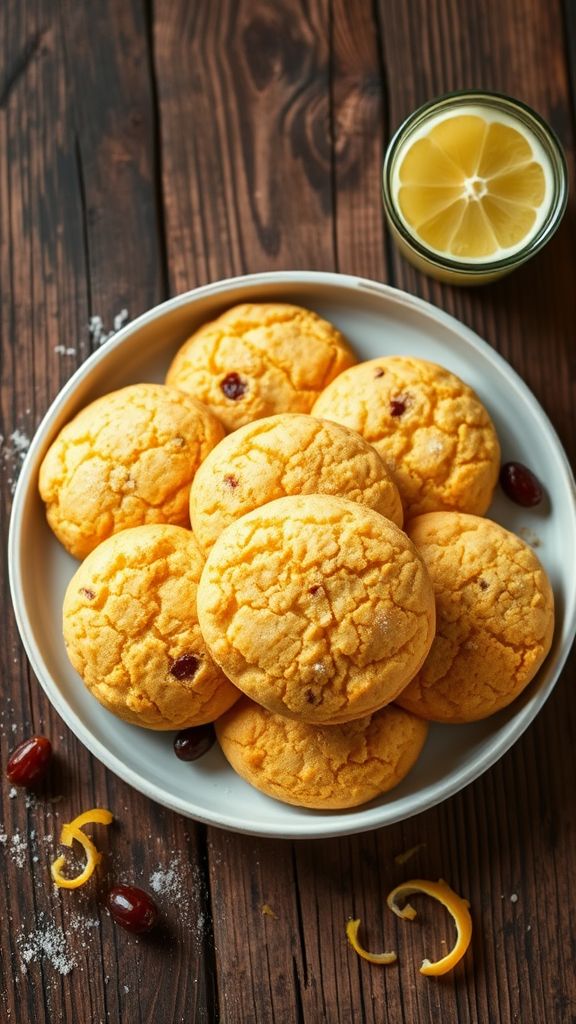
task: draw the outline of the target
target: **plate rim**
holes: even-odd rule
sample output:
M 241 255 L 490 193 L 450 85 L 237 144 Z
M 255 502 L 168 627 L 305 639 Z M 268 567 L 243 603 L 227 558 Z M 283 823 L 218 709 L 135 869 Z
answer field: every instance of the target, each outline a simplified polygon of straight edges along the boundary
M 123 762 L 91 732 L 61 694 L 37 647 L 26 611 L 19 570 L 20 532 L 26 500 L 39 449 L 45 444 L 45 435 L 76 386 L 131 335 L 181 306 L 234 289 L 273 284 L 330 286 L 345 291 L 365 290 L 383 297 L 393 304 L 417 310 L 470 345 L 502 373 L 519 392 L 552 441 L 569 488 L 571 517 L 576 525 L 576 484 L 569 460 L 554 426 L 531 390 L 513 367 L 494 349 L 474 331 L 455 317 L 421 298 L 387 284 L 354 275 L 320 271 L 284 270 L 257 273 L 222 279 L 189 290 L 152 307 L 122 328 L 81 364 L 56 395 L 39 423 L 21 468 L 13 500 L 8 535 L 8 570 L 11 598 L 20 638 L 31 666 L 50 703 L 82 744 L 118 777 L 149 798 L 175 812 L 199 822 L 242 834 L 291 839 L 316 839 L 356 834 L 396 823 L 428 810 L 453 796 L 492 767 L 516 742 L 539 713 L 558 681 L 571 649 L 570 637 L 576 632 L 576 587 L 570 613 L 567 606 L 563 639 L 556 664 L 546 685 L 538 694 L 538 699 L 525 705 L 502 729 L 497 741 L 478 760 L 450 775 L 450 779 L 435 783 L 406 798 L 402 812 L 385 814 L 387 805 L 355 810 L 310 820 L 309 824 L 282 822 L 267 829 L 253 828 L 229 814 L 208 815 L 200 808 L 171 794 Z

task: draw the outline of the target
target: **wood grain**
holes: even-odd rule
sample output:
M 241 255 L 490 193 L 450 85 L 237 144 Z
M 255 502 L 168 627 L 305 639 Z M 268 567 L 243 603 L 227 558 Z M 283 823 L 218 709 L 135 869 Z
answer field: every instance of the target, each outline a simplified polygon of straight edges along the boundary
M 10 59 L 0 89 L 0 272 L 2 283 L 2 470 L 5 495 L 9 496 L 21 462 L 10 435 L 16 430 L 29 437 L 52 397 L 90 350 L 89 317 L 99 314 L 107 331 L 124 307 L 134 316 L 162 299 L 166 292 L 152 87 L 147 10 L 138 2 L 118 4 L 107 0 L 96 5 L 36 3 L 2 5 L 0 33 Z M 213 945 L 206 877 L 204 830 L 154 805 L 104 770 L 61 724 L 26 665 L 9 608 L 4 544 L 1 558 L 6 633 L 2 653 L 2 678 L 9 687 L 1 713 L 0 742 L 4 764 L 9 748 L 33 730 L 52 736 L 59 762 L 49 791 L 32 802 L 21 792 L 9 799 L 6 781 L 2 787 L 2 890 L 0 992 L 2 1021 L 131 1021 L 178 1020 L 190 1011 L 199 1022 L 214 1019 Z M 93 805 L 110 806 L 118 820 L 109 833 L 98 831 L 98 844 L 106 856 L 107 869 L 87 893 L 54 892 L 48 876 L 62 822 Z M 165 928 L 150 943 L 132 938 L 115 927 L 102 907 L 112 879 L 131 880 L 149 887 L 153 873 L 163 888 Z M 61 929 L 65 963 L 74 969 L 65 976 L 37 949 L 42 937 Z M 5 538 L 9 501 L 2 506 L 2 530 Z M 157 990 L 160 968 L 164 984 Z
M 30 436 L 53 395 L 90 351 L 89 316 L 99 314 L 108 329 L 123 307 L 133 316 L 171 293 L 223 276 L 266 269 L 301 268 L 335 269 L 385 280 L 431 300 L 468 323 L 509 359 L 534 390 L 573 456 L 576 436 L 575 240 L 573 203 L 558 236 L 539 258 L 511 278 L 484 289 L 452 289 L 422 277 L 399 257 L 389 241 L 380 200 L 381 159 L 391 131 L 419 103 L 449 89 L 475 86 L 502 89 L 535 106 L 560 133 L 574 171 L 575 18 L 569 2 L 413 0 L 398 5 L 386 0 L 210 0 L 98 0 L 9 0 L 0 7 L 0 233 L 1 427 L 0 471 L 6 499 L 0 510 L 0 525 L 6 537 L 11 492 L 20 462 L 14 430 Z M 392 1022 L 567 1023 L 576 1019 L 575 926 L 570 911 L 576 855 L 574 659 L 532 728 L 491 771 L 454 798 L 414 819 L 371 834 L 319 842 L 272 841 L 203 828 L 159 808 L 104 770 L 63 726 L 27 668 L 10 610 L 2 546 L 5 642 L 0 653 L 5 696 L 0 715 L 1 754 L 33 729 L 53 736 L 60 757 L 50 788 L 35 802 L 1 787 L 0 821 L 8 839 L 1 845 L 0 998 L 2 1021 L 226 1022 L 230 1024 Z M 400 922 L 384 909 L 386 892 L 397 882 L 417 875 L 447 880 L 471 900 L 475 927 L 472 952 L 453 974 L 436 984 L 417 972 L 423 955 L 441 954 L 452 934 L 443 910 L 421 899 L 417 923 Z M 95 802 L 113 807 L 119 824 L 98 838 L 110 868 L 88 895 L 55 894 L 45 880 L 61 821 Z M 149 943 L 120 933 L 101 909 L 111 877 L 149 884 L 153 875 L 160 884 L 165 926 Z M 63 928 L 76 964 L 68 976 L 33 958 L 23 975 L 23 953 L 35 927 L 47 921 Z M 343 928 L 349 916 L 359 916 L 367 946 L 398 950 L 399 963 L 383 970 L 360 961 L 347 945 Z M 15 833 L 26 838 L 21 868 L 11 839 Z M 414 846 L 419 849 L 403 867 L 394 856 Z

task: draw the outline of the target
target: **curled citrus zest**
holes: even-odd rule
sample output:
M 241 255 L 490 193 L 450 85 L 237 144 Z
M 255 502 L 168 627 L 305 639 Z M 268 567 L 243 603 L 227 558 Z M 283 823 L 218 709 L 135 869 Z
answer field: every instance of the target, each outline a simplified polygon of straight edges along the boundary
M 357 954 L 364 959 L 372 963 L 381 964 L 389 964 L 397 961 L 397 956 L 395 952 L 376 953 L 370 953 L 363 948 L 358 939 L 358 932 L 361 921 L 360 919 L 348 921 L 346 927 L 346 934 L 349 941 Z
M 95 808 L 76 817 L 73 821 L 62 826 L 60 837 L 60 843 L 68 847 L 72 847 L 74 839 L 82 845 L 86 853 L 86 865 L 80 874 L 72 878 L 64 876 L 61 871 L 66 859 L 64 855 L 57 858 L 51 865 L 51 876 L 56 885 L 62 888 L 75 889 L 86 883 L 103 857 L 88 836 L 82 831 L 82 826 L 93 823 L 110 824 L 114 817 L 107 809 Z
M 93 808 L 77 816 L 68 824 L 75 828 L 83 828 L 86 824 L 98 823 L 108 825 L 113 821 L 113 815 L 109 810 L 102 808 Z
M 388 894 L 387 906 L 400 918 L 412 920 L 416 917 L 416 911 L 408 902 L 401 909 L 397 903 L 398 899 L 403 900 L 415 893 L 424 893 L 438 900 L 449 911 L 455 922 L 457 933 L 456 943 L 453 948 L 446 956 L 435 962 L 424 958 L 420 972 L 426 976 L 440 976 L 452 969 L 464 955 L 471 941 L 472 925 L 468 902 L 457 894 L 441 879 L 437 882 L 416 879 L 399 885 Z

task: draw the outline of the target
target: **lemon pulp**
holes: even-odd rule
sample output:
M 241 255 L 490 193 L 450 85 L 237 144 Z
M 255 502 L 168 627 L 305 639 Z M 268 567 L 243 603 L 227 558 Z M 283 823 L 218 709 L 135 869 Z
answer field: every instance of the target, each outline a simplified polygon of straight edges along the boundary
M 472 110 L 454 115 L 448 114 L 424 124 L 416 136 L 409 137 L 399 151 L 395 166 L 393 191 L 397 208 L 409 230 L 428 248 L 456 260 L 484 262 L 503 258 L 522 248 L 537 232 L 550 206 L 553 190 L 550 163 L 540 143 L 524 126 L 500 115 L 492 117 Z

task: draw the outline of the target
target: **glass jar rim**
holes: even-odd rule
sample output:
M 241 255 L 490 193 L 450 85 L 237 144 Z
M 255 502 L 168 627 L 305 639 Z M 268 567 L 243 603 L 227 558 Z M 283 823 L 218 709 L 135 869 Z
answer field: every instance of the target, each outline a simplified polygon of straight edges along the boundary
M 557 229 L 567 206 L 568 194 L 568 174 L 567 163 L 563 148 L 555 132 L 539 114 L 522 101 L 502 93 L 485 90 L 456 90 L 431 99 L 408 115 L 395 131 L 387 147 L 384 158 L 382 176 L 382 193 L 385 212 L 404 242 L 423 259 L 443 269 L 466 274 L 471 277 L 513 268 L 526 261 L 542 249 Z M 547 216 L 538 231 L 525 246 L 503 258 L 478 262 L 461 261 L 445 256 L 426 246 L 407 227 L 399 215 L 392 197 L 391 177 L 398 148 L 409 132 L 413 131 L 439 107 L 453 105 L 454 109 L 468 102 L 489 107 L 503 108 L 515 113 L 517 118 L 529 126 L 546 150 L 549 157 L 554 177 L 552 198 Z

